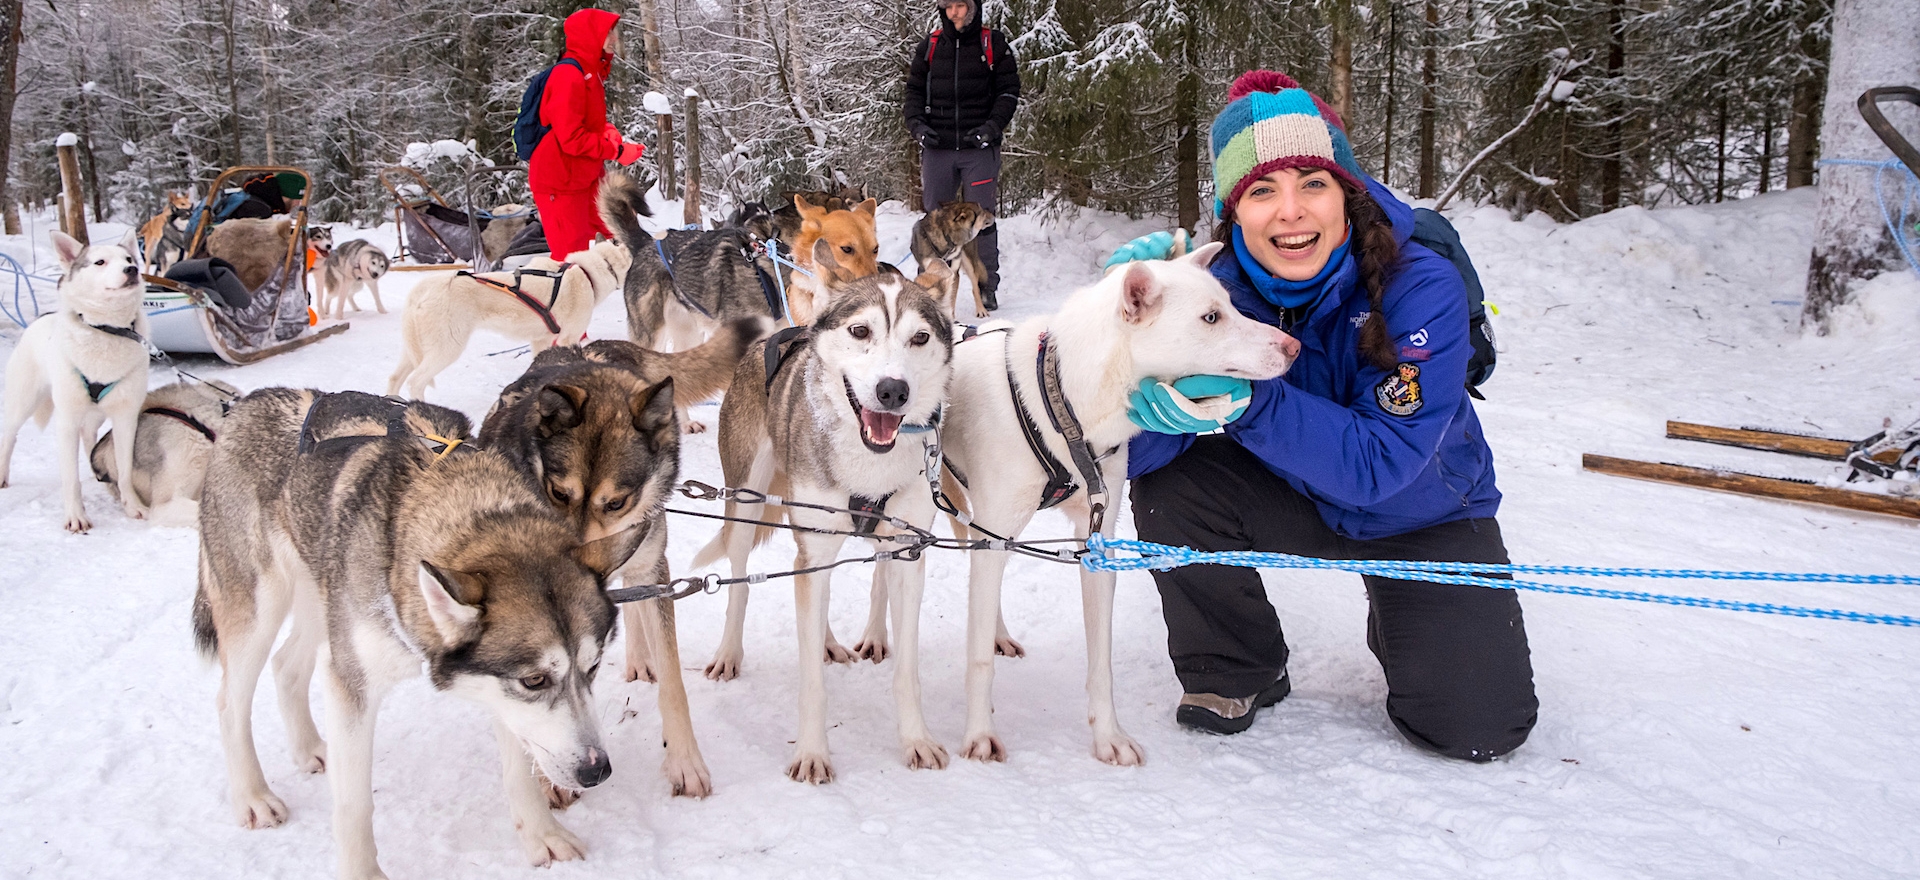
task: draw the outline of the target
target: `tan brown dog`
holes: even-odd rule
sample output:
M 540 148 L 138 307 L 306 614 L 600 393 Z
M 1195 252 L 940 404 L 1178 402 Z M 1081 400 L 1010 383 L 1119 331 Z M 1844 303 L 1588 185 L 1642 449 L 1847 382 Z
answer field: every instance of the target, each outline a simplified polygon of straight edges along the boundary
M 250 291 L 257 290 L 268 281 L 276 270 L 286 263 L 294 244 L 291 219 L 282 217 L 269 219 L 230 219 L 215 227 L 207 236 L 205 248 L 208 256 L 223 259 L 233 265 L 240 279 Z
M 815 267 L 814 252 L 817 243 L 824 242 L 832 249 L 835 263 L 829 270 L 841 284 L 878 272 L 878 247 L 875 221 L 876 201 L 871 197 L 847 210 L 830 210 L 816 206 L 796 196 L 794 203 L 802 218 L 802 228 L 794 244 L 795 263 L 811 275 L 797 273 L 788 290 L 789 313 L 796 327 L 811 324 L 816 314 L 824 307 L 830 286 Z
M 139 233 L 144 261 L 151 273 L 163 273 L 167 267 L 181 258 L 181 252 L 185 245 L 184 236 L 192 205 L 191 197 L 187 192 L 176 190 L 166 193 L 166 208 L 142 224 Z

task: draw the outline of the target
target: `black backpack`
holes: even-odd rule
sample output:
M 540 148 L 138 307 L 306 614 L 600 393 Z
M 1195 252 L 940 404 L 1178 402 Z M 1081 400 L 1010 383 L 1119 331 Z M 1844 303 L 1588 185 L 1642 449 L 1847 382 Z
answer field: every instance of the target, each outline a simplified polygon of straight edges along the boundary
M 576 59 L 563 58 L 558 62 L 534 76 L 523 94 L 513 131 L 513 138 L 518 158 L 522 161 L 530 161 L 536 148 L 552 127 L 540 123 L 540 111 L 545 87 L 551 74 L 560 65 L 570 65 L 585 73 Z
M 1466 381 L 1468 392 L 1475 399 L 1485 399 L 1476 389 L 1493 374 L 1497 359 L 1493 331 L 1487 320 L 1484 289 L 1455 228 L 1443 215 L 1425 208 L 1415 208 L 1414 213 L 1415 225 L 1411 240 L 1448 259 L 1463 278 L 1469 313 L 1469 326 L 1472 351 L 1468 365 Z

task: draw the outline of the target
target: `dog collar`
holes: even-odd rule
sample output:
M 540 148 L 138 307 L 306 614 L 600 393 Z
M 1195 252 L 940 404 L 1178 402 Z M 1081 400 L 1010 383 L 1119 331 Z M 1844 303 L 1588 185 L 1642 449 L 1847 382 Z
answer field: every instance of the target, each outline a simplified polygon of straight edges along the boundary
M 75 312 L 73 316 L 75 320 L 90 328 L 105 333 L 127 339 L 145 345 L 145 340 L 137 332 L 132 325 L 124 327 L 113 325 L 94 324 L 85 320 L 79 313 Z

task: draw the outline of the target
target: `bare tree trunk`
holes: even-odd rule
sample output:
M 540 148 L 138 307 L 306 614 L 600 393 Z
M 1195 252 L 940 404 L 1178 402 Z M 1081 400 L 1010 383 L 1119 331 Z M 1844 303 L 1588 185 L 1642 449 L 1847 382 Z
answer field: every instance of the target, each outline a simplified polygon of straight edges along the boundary
M 1330 0 L 1327 4 L 1327 14 L 1332 33 L 1328 101 L 1334 111 L 1344 122 L 1350 115 L 1353 70 L 1352 59 L 1352 30 L 1355 24 L 1349 0 Z
M 1794 83 L 1788 127 L 1786 185 L 1788 189 L 1813 185 L 1821 117 L 1820 106 L 1825 90 L 1825 71 L 1817 75 L 1811 75 Z
M 1774 109 L 1773 101 L 1769 101 L 1763 110 L 1762 133 L 1763 146 L 1759 172 L 1759 192 L 1763 194 L 1770 190 L 1772 171 L 1772 154 L 1774 150 L 1774 123 L 1772 114 Z
M 1726 166 L 1727 110 L 1727 102 L 1724 95 L 1718 100 L 1717 115 L 1717 154 L 1716 179 L 1714 200 L 1717 204 L 1725 200 Z
M 1885 156 L 1887 148 L 1860 117 L 1857 101 L 1864 91 L 1875 86 L 1920 82 L 1920 18 L 1899 5 L 1874 0 L 1837 0 L 1834 6 L 1829 78 L 1822 125 L 1825 155 L 1841 159 Z M 1893 249 L 1874 192 L 1872 169 L 1837 167 L 1822 174 L 1818 225 L 1809 270 L 1802 324 L 1823 335 L 1830 331 L 1833 312 L 1850 299 L 1854 285 L 1880 273 Z
M 230 166 L 240 164 L 243 153 L 242 147 L 241 120 L 237 91 L 237 80 L 234 57 L 235 53 L 235 36 L 234 23 L 236 0 L 221 0 L 225 69 L 229 100 L 229 132 L 231 153 L 223 164 Z
M 1417 197 L 1430 198 L 1434 196 L 1438 183 L 1439 174 L 1435 140 L 1435 129 L 1437 106 L 1436 86 L 1438 10 L 1437 0 L 1426 0 L 1423 39 L 1425 50 L 1422 68 L 1422 86 L 1418 128 L 1419 132 L 1420 162 Z
M 1622 187 L 1623 119 L 1625 109 L 1617 95 L 1609 101 L 1608 111 L 1611 117 L 1606 129 L 1605 148 L 1601 172 L 1601 211 L 1605 212 L 1619 207 Z M 1624 12 L 1625 0 L 1611 0 L 1608 15 L 1608 48 L 1607 75 L 1609 85 L 1617 89 L 1621 72 L 1624 67 Z
M 1571 113 L 1561 113 L 1562 124 L 1560 132 L 1559 183 L 1557 194 L 1563 205 L 1570 214 L 1569 220 L 1579 220 L 1582 214 L 1581 199 L 1581 160 L 1571 137 Z
M 1381 184 L 1390 184 L 1393 164 L 1393 137 L 1396 131 L 1395 120 L 1397 95 L 1395 83 L 1398 45 L 1397 36 L 1397 16 L 1398 0 L 1389 0 L 1388 8 L 1387 63 L 1386 101 L 1383 135 L 1384 153 L 1381 178 Z
M 1183 36 L 1182 67 L 1175 95 L 1176 161 L 1176 202 L 1177 224 L 1182 229 L 1195 230 L 1200 220 L 1199 200 L 1200 174 L 1199 167 L 1199 125 L 1196 109 L 1199 102 L 1200 76 L 1196 47 L 1198 34 L 1190 16 Z
M 56 146 L 57 159 L 62 185 L 59 216 L 61 230 L 84 244 L 90 244 L 79 178 L 80 174 L 76 147 L 79 139 L 77 135 L 67 132 L 59 136 Z
M 265 148 L 265 162 L 269 165 L 277 165 L 275 137 L 275 114 L 271 111 L 265 114 L 264 126 Z M 259 50 L 262 75 L 263 98 L 269 107 L 276 106 L 272 88 L 272 81 L 269 66 L 269 52 L 267 47 L 261 46 Z M 472 106 L 482 106 L 480 101 L 469 101 Z
M 4 233 L 17 236 L 21 231 L 19 213 L 9 186 L 11 132 L 14 115 L 16 73 L 24 2 L 20 0 L 0 0 L 0 26 L 5 28 L 5 34 L 0 36 L 0 212 L 4 212 Z
M 686 167 L 686 189 L 683 205 L 683 223 L 692 226 L 704 227 L 701 209 L 701 142 L 698 111 L 700 97 L 689 88 L 686 98 L 686 132 L 687 144 Z
M 634 0 L 634 6 L 639 15 L 642 32 L 642 45 L 648 77 L 648 89 L 664 92 L 671 88 L 665 72 L 663 44 L 660 35 L 658 10 L 654 0 Z

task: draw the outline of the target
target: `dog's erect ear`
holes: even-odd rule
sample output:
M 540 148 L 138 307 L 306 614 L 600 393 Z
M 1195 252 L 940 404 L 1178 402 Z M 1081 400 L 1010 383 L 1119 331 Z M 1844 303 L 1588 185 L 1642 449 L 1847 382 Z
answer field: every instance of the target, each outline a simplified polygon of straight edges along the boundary
M 931 290 L 936 289 L 943 281 L 954 276 L 954 270 L 949 264 L 937 257 L 929 256 L 924 265 L 919 267 L 921 273 L 913 280 L 920 286 Z
M 1200 247 L 1184 257 L 1182 259 L 1204 269 L 1209 267 L 1218 254 L 1225 248 L 1224 242 L 1211 242 Z
M 816 222 L 826 213 L 824 209 L 813 205 L 802 194 L 796 193 L 793 197 L 793 203 L 804 221 Z
M 1131 324 L 1143 324 L 1153 319 L 1160 311 L 1164 302 L 1163 290 L 1159 281 L 1143 262 L 1133 262 L 1128 265 L 1123 278 L 1120 311 L 1122 319 Z
M 71 265 L 81 257 L 87 246 L 76 239 L 60 231 L 56 230 L 51 232 L 51 240 L 56 252 L 57 257 L 63 265 Z
M 419 587 L 431 621 L 447 646 L 459 645 L 471 639 L 475 634 L 485 593 L 484 581 L 477 575 L 462 572 L 444 571 L 422 559 L 418 575 Z
M 119 246 L 135 257 L 136 263 L 141 261 L 141 252 L 138 239 L 138 228 L 130 228 L 118 243 Z
M 679 432 L 674 402 L 673 378 L 669 377 L 633 395 L 633 426 L 656 451 L 663 445 L 664 440 L 678 438 Z
M 646 533 L 644 525 L 636 524 L 616 533 L 575 547 L 572 551 L 573 558 L 595 573 L 604 587 L 613 573 L 628 561 Z
M 588 395 L 587 390 L 574 386 L 556 384 L 543 387 L 539 393 L 535 404 L 539 420 L 539 434 L 545 438 L 580 425 L 584 419 L 584 409 Z
M 868 198 L 854 206 L 852 210 L 858 213 L 863 214 L 870 219 L 874 217 L 877 209 L 877 201 L 872 198 Z

